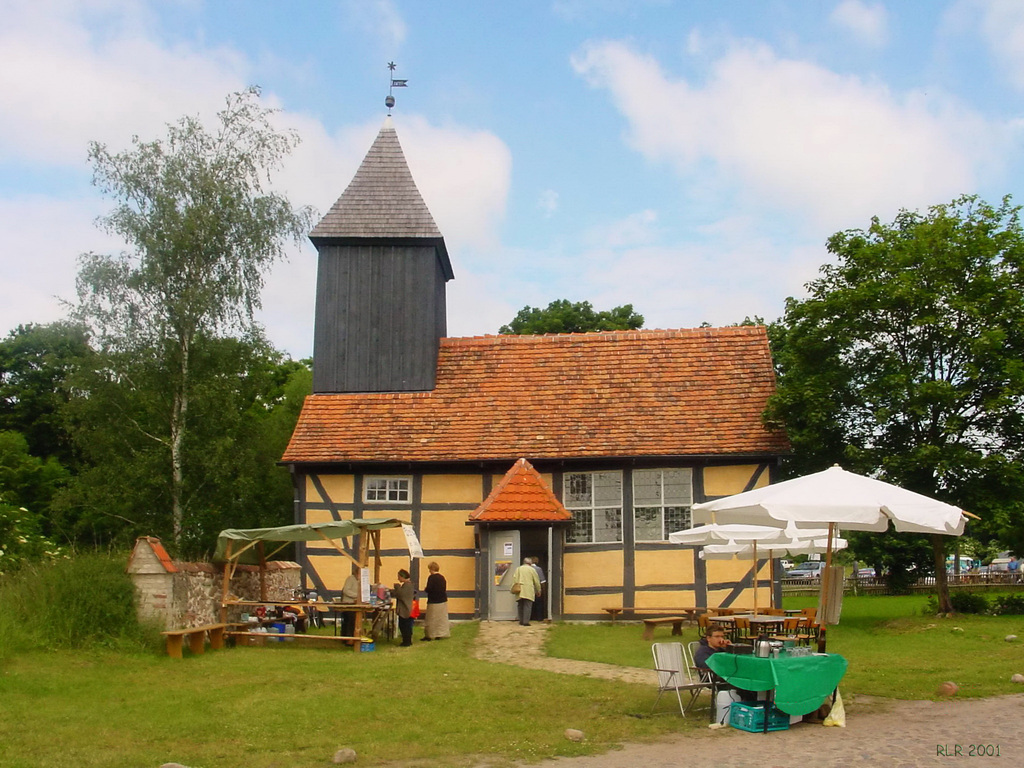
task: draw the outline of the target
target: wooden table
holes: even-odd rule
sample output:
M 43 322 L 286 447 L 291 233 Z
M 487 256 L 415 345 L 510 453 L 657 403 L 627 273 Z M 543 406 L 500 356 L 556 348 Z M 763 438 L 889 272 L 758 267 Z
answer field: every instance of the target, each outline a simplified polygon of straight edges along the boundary
M 769 634 L 782 632 L 784 617 L 780 616 L 757 614 L 738 614 L 725 616 L 709 616 L 709 621 L 730 630 L 735 636 L 735 619 L 747 619 L 750 623 L 751 634 Z M 733 636 L 733 640 L 738 639 Z
M 371 624 L 370 635 L 375 641 L 380 634 L 389 640 L 393 639 L 394 633 L 393 625 L 394 603 L 384 604 L 345 603 L 321 601 L 310 602 L 300 601 L 264 601 L 236 600 L 223 603 L 224 607 L 236 606 L 244 608 L 301 606 L 307 612 L 313 610 L 323 613 L 334 614 L 334 636 L 339 634 L 338 615 L 348 612 L 355 613 L 359 617 L 365 614 L 371 616 Z M 271 616 L 261 617 L 263 621 L 273 621 Z M 357 627 L 356 634 L 361 636 L 361 627 Z M 278 623 L 286 619 L 276 619 Z

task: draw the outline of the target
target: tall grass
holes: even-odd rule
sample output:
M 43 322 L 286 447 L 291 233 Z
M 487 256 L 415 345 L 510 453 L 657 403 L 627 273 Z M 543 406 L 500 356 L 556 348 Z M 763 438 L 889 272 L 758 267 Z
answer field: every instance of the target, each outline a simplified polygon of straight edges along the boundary
M 127 650 L 139 650 L 156 647 L 158 630 L 139 623 L 134 606 L 134 587 L 124 568 L 127 557 L 124 553 L 84 553 L 70 558 L 27 565 L 0 578 L 0 659 L 8 658 L 11 654 L 35 650 L 75 649 L 105 647 Z

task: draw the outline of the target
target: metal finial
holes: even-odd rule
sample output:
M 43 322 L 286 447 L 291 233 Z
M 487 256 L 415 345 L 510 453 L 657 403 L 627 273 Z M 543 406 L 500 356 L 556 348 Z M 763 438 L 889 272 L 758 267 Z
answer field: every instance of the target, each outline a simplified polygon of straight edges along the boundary
M 388 114 L 390 117 L 391 110 L 395 105 L 395 99 L 392 93 L 392 90 L 397 87 L 407 87 L 407 79 L 396 79 L 392 76 L 396 68 L 396 64 L 392 61 L 387 64 L 389 70 L 392 75 L 390 79 L 389 92 L 385 100 L 385 104 L 388 110 Z

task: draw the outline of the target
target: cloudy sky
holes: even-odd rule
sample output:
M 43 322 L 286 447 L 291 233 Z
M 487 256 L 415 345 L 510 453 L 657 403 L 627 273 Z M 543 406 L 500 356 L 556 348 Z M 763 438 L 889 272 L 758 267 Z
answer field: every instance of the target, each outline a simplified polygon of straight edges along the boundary
M 391 59 L 410 86 L 396 91 L 394 122 L 419 188 L 446 238 L 457 279 L 448 285 L 450 335 L 492 334 L 524 305 L 543 306 L 555 299 L 588 300 L 601 309 L 631 302 L 652 329 L 728 324 L 756 314 L 772 321 L 829 258 L 823 243 L 834 231 L 867 226 L 874 215 L 890 221 L 899 208 L 924 208 L 972 192 L 994 202 L 1007 193 L 1023 204 L 1024 3 L 1014 0 L 843 0 L 815 2 L 804 0 L 540 0 L 528 3 L 408 0 L 285 3 L 266 0 L 32 0 L 0 0 L 0 334 L 25 323 L 54 321 L 64 315 L 60 299 L 73 299 L 77 257 L 85 251 L 114 252 L 123 248 L 94 225 L 112 204 L 94 189 L 86 152 L 91 139 L 122 150 L 134 135 L 153 140 L 181 115 L 211 116 L 229 93 L 254 84 L 303 139 L 276 181 L 295 203 L 326 211 L 346 186 L 385 117 Z M 261 318 L 273 343 L 298 358 L 311 354 L 316 251 L 307 242 L 268 275 Z

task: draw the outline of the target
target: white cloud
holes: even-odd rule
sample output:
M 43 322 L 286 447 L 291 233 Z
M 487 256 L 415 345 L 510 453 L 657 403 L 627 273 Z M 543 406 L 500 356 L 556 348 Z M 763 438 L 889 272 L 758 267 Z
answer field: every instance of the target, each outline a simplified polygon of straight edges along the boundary
M 650 243 L 656 238 L 657 233 L 655 227 L 658 218 L 657 211 L 648 209 L 630 215 L 623 219 L 596 227 L 585 235 L 585 240 L 597 247 L 616 249 Z
M 392 51 L 400 47 L 407 37 L 407 27 L 403 18 L 392 0 L 350 0 L 345 6 L 351 16 L 369 38 L 378 40 L 385 49 Z
M 984 3 L 970 2 L 970 8 L 977 8 L 980 14 L 981 31 L 1005 73 L 1009 82 L 1019 89 L 1024 89 L 1024 5 L 1018 0 L 990 0 Z
M 511 179 L 512 160 L 510 150 L 500 138 L 487 131 L 464 128 L 456 125 L 436 126 L 418 115 L 394 120 L 410 169 L 424 200 L 445 238 L 449 251 L 456 255 L 463 248 L 484 250 L 496 247 L 500 228 L 504 218 Z
M 885 44 L 888 38 L 887 19 L 887 11 L 881 3 L 867 3 L 860 0 L 842 0 L 832 12 L 830 19 L 833 23 L 846 29 L 864 44 L 879 47 Z
M 883 85 L 835 73 L 809 62 L 779 58 L 768 46 L 744 40 L 712 63 L 706 83 L 669 78 L 655 59 L 639 54 L 621 42 L 591 43 L 573 58 L 573 66 L 594 87 L 606 89 L 629 125 L 628 142 L 650 159 L 669 162 L 681 174 L 715 174 L 746 205 L 795 213 L 817 229 L 862 225 L 872 214 L 889 215 L 899 208 L 930 205 L 974 189 L 980 166 L 994 162 L 1005 139 L 1000 128 L 989 125 L 971 111 L 939 93 L 896 95 Z
M 61 300 L 74 302 L 75 297 L 75 282 L 78 255 L 88 251 L 115 253 L 121 248 L 118 242 L 94 226 L 94 219 L 106 211 L 97 199 L 56 199 L 39 196 L 27 196 L 14 199 L 0 199 L 0 262 L 3 266 L 0 282 L 0 335 L 21 324 L 53 322 L 65 316 L 66 312 Z
M 130 0 L 65 1 L 43 0 L 37 3 L 5 4 L 0 32 L 0 104 L 0 161 L 15 164 L 26 173 L 54 166 L 76 167 L 79 180 L 85 178 L 87 142 L 98 139 L 114 149 L 127 149 L 132 133 L 147 139 L 165 135 L 165 125 L 188 113 L 210 117 L 229 92 L 245 87 L 250 64 L 242 53 L 228 48 L 206 49 L 162 43 L 143 7 Z M 52 322 L 65 314 L 53 294 L 73 299 L 77 255 L 84 251 L 116 252 L 124 246 L 99 232 L 92 221 L 111 207 L 111 201 L 87 194 L 79 200 L 39 197 L 0 198 L 0 249 L 3 278 L 0 282 L 0 332 L 26 322 Z M 452 125 L 437 126 L 416 115 L 394 119 L 414 177 L 452 252 L 458 275 L 460 250 L 493 248 L 503 221 L 511 174 L 511 154 L 502 140 L 489 132 Z M 285 111 L 276 118 L 280 125 L 296 128 L 303 140 L 274 181 L 295 205 L 315 205 L 323 214 L 346 188 L 384 118 L 329 131 L 311 115 Z M 317 257 L 309 242 L 288 247 L 289 260 L 276 266 L 266 277 L 261 317 L 273 342 L 299 356 L 310 354 Z M 392 3 L 384 2 L 371 7 L 395 42 L 404 38 L 405 28 Z M 264 93 L 265 103 L 280 106 L 275 94 Z
M 132 134 L 147 135 L 161 133 L 165 124 L 184 114 L 209 113 L 222 106 L 224 96 L 247 85 L 245 58 L 228 49 L 198 51 L 185 46 L 163 47 L 146 31 L 150 22 L 134 3 L 79 3 L 42 0 L 16 5 L 0 31 L 0 97 L 0 160 L 13 159 L 60 165 L 85 165 L 87 141 L 96 140 L 115 146 L 126 146 Z M 103 34 L 83 17 L 104 15 Z
M 551 218 L 558 211 L 559 205 L 559 193 L 550 189 L 546 189 L 540 194 L 537 205 L 542 212 L 545 218 Z

